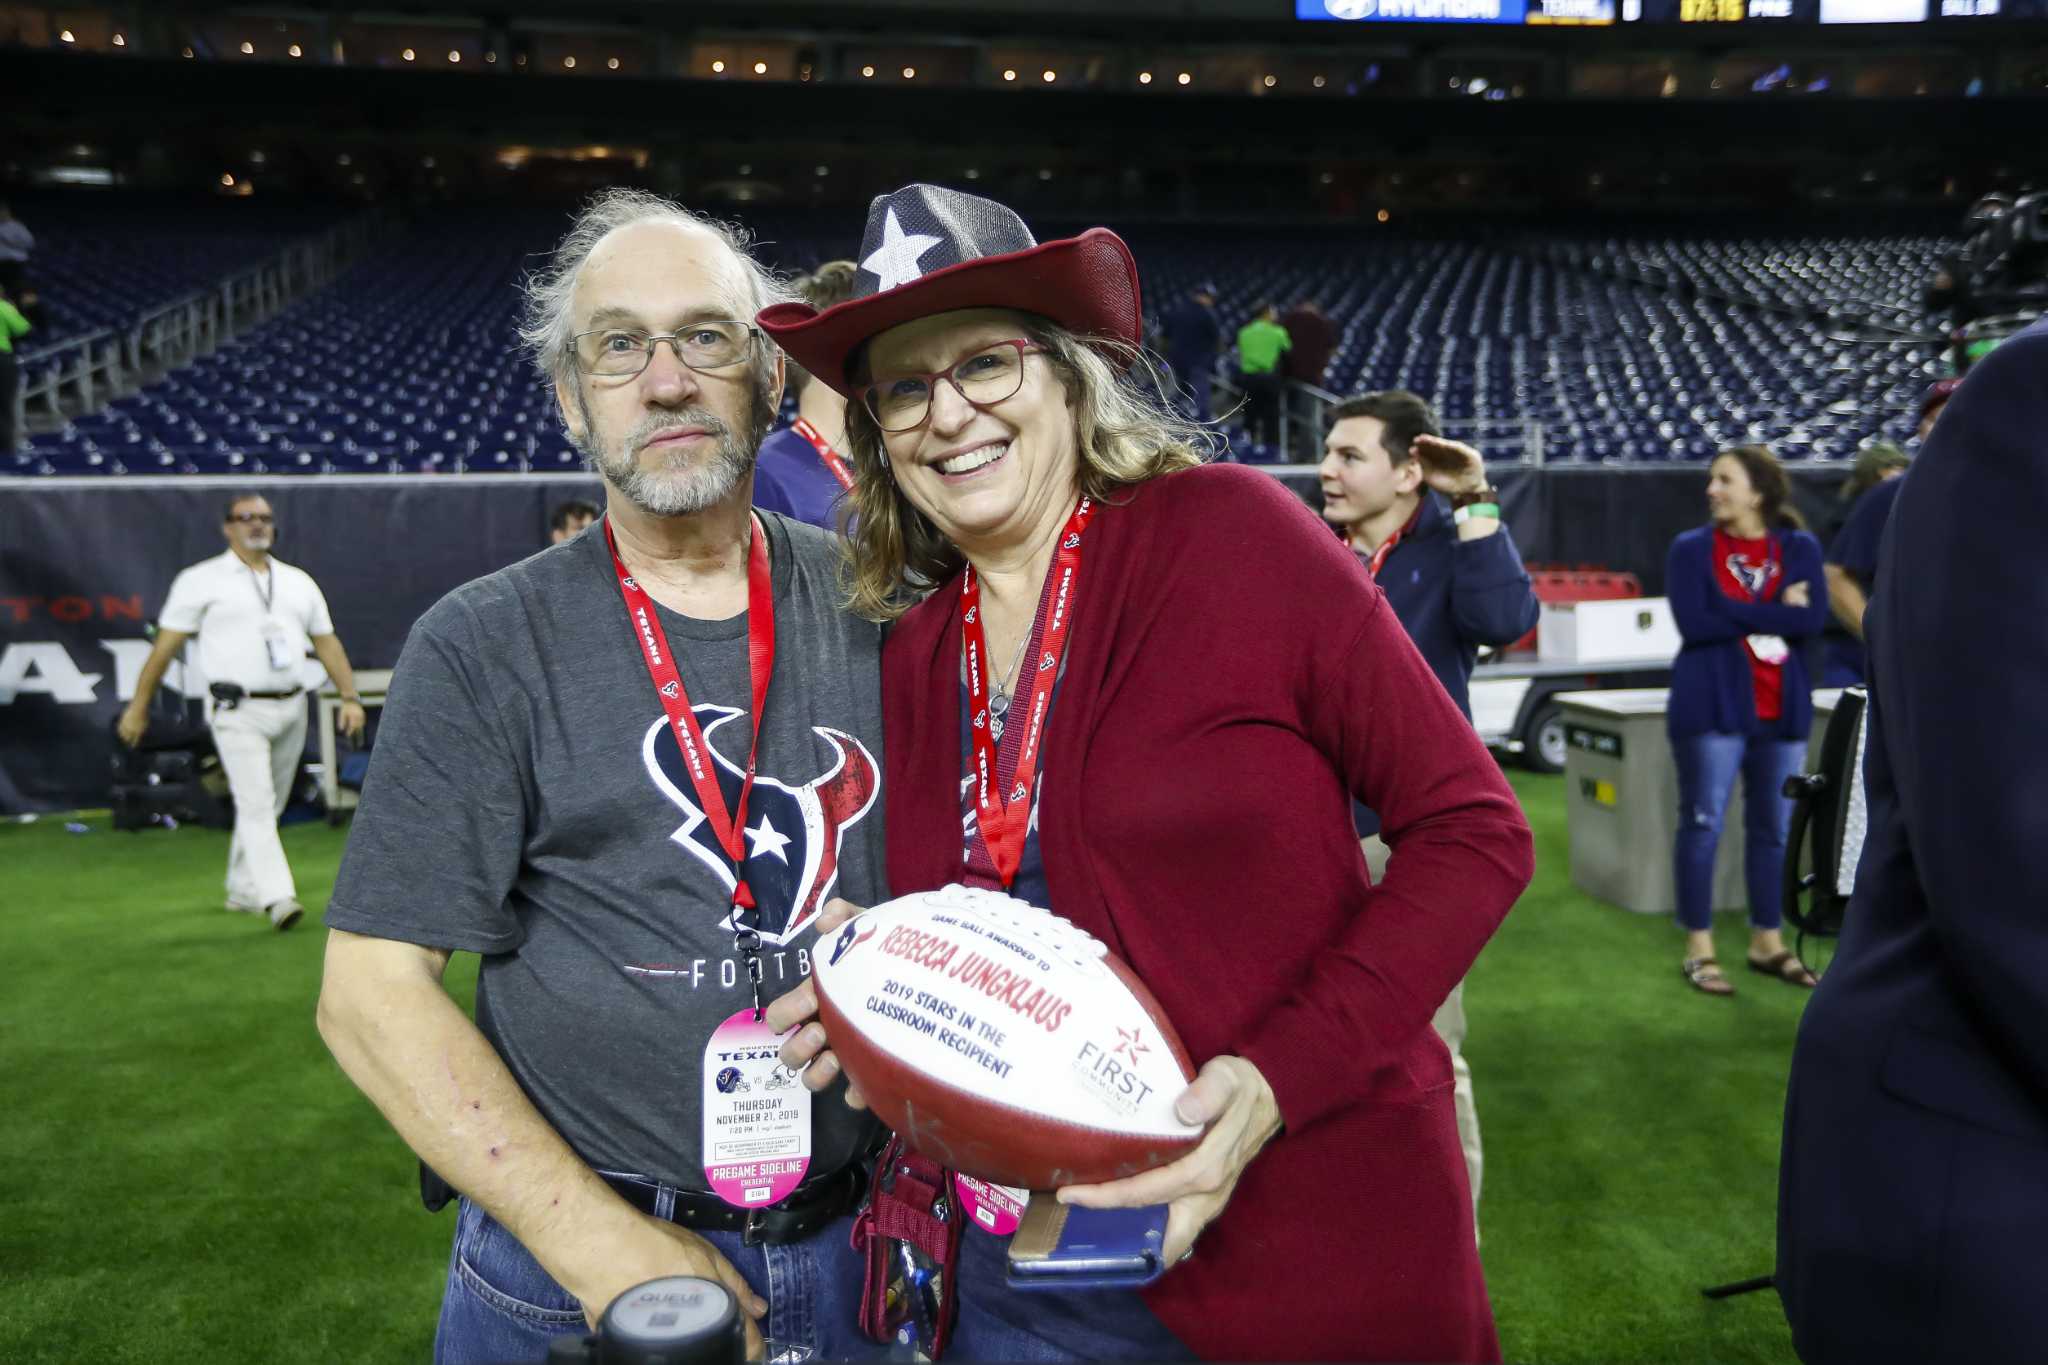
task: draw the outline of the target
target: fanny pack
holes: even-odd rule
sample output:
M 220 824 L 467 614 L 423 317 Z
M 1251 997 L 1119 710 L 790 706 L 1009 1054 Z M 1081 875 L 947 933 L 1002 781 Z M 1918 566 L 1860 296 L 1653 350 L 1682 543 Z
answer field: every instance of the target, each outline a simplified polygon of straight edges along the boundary
M 856 1220 L 852 1238 L 853 1248 L 864 1255 L 866 1273 L 859 1324 L 870 1340 L 893 1343 L 908 1324 L 914 1324 L 922 1351 L 934 1362 L 941 1358 L 950 1336 L 957 1306 L 956 1275 L 961 1223 L 949 1173 L 937 1163 L 910 1152 L 893 1134 L 876 1164 L 871 1196 Z

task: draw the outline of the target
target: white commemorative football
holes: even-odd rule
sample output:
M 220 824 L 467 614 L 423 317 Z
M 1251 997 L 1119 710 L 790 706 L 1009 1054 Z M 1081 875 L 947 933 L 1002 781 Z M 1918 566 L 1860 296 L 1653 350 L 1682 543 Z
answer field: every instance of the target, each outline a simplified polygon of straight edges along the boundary
M 1004 894 L 954 885 L 898 898 L 861 913 L 820 945 L 814 971 L 821 1020 L 843 1069 L 871 1106 L 913 1149 L 973 1178 L 1042 1191 L 1121 1178 L 1168 1163 L 1198 1144 L 1203 1129 L 1180 1122 L 1172 1105 L 1194 1076 L 1186 1050 L 1150 992 L 1104 944 L 1061 917 Z

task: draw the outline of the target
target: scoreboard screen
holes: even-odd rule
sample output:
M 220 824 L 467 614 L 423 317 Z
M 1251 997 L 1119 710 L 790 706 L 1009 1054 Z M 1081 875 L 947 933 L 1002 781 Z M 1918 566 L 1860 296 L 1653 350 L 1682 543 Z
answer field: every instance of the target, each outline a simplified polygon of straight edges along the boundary
M 1602 26 L 1618 24 L 1733 25 L 1779 25 L 1949 24 L 1977 19 L 2021 19 L 2048 15 L 2048 0 L 1295 0 L 1296 18 L 1303 20 L 1365 23 Z
M 1298 19 L 1358 22 L 1524 25 L 1611 25 L 1617 21 L 1616 0 L 1296 0 L 1296 15 Z

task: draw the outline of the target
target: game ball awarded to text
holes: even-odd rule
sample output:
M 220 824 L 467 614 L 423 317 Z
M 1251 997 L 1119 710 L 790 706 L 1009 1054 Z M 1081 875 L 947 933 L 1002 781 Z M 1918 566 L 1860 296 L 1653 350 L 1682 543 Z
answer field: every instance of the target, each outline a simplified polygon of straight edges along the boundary
M 1007 895 L 957 886 L 900 898 L 860 914 L 819 945 L 815 979 L 821 1019 L 844 1071 L 879 1116 L 919 1152 L 965 1175 L 1019 1188 L 1045 1189 L 1117 1179 L 1168 1163 L 1194 1147 L 1203 1131 L 1178 1120 L 1172 1106 L 1194 1075 L 1184 1047 L 1150 993 L 1106 946 L 1065 920 Z

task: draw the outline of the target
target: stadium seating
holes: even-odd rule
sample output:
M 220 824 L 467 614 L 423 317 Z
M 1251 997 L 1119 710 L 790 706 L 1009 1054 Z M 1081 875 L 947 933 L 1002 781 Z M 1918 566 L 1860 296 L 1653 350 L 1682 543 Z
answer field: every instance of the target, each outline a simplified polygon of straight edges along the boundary
M 229 199 L 154 192 L 80 190 L 32 192 L 11 196 L 11 209 L 36 237 L 30 277 L 40 295 L 43 323 L 28 345 L 38 348 L 95 330 L 122 325 L 158 307 L 207 288 L 283 249 L 292 239 L 331 228 L 348 209 L 323 199 Z
M 1906 439 L 1916 419 L 1911 405 L 1941 365 L 1938 342 L 1850 340 L 1824 313 L 1839 306 L 1908 306 L 1942 245 L 1935 237 L 1694 238 L 1605 236 L 1429 240 L 1334 234 L 1266 237 L 1248 254 L 1243 234 L 1144 228 L 1131 232 L 1151 310 L 1163 309 L 1203 278 L 1218 281 L 1223 322 L 1233 332 L 1257 301 L 1318 297 L 1342 333 L 1325 384 L 1337 393 L 1400 386 L 1431 397 L 1443 417 L 1484 447 L 1539 425 L 1547 460 L 1587 463 L 1706 459 L 1729 443 L 1764 442 L 1786 459 L 1843 459 L 1873 438 Z M 331 287 L 164 381 L 31 441 L 12 473 L 483 473 L 575 468 L 550 392 L 517 350 L 517 278 L 563 227 L 560 208 L 445 210 L 421 220 Z M 807 238 L 798 230 L 765 233 L 777 264 L 798 268 L 847 249 Z
M 1341 331 L 1324 386 L 1337 393 L 1404 387 L 1431 397 L 1443 419 L 1486 439 L 1489 428 L 1541 424 L 1547 461 L 1703 460 L 1730 443 L 1762 442 L 1787 459 L 1840 459 L 1873 439 L 1905 440 L 1914 429 L 1918 394 L 1944 371 L 1938 341 L 1858 338 L 1818 311 L 1909 306 L 1942 249 L 1939 238 L 1594 241 L 1554 260 L 1556 243 L 1387 241 L 1358 246 L 1277 247 L 1264 268 L 1229 270 L 1224 246 L 1140 254 L 1154 305 L 1173 301 L 1202 279 L 1215 279 L 1226 329 L 1242 325 L 1258 301 L 1318 297 Z

